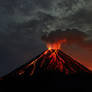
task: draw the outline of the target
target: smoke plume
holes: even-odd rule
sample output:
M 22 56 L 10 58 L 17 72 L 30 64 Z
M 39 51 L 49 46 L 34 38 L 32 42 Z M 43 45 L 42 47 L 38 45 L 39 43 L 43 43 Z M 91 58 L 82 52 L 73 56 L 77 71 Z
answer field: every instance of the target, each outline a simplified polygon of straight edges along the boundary
M 41 37 L 42 41 L 46 43 L 56 43 L 60 41 L 63 41 L 65 38 L 67 42 L 65 43 L 69 45 L 67 46 L 74 44 L 78 45 L 83 48 L 91 49 L 92 51 L 92 39 L 88 39 L 89 35 L 88 35 L 84 32 L 81 31 L 77 29 L 67 29 L 63 31 L 64 30 L 59 29 L 55 31 L 53 31 L 51 32 L 46 34 Z

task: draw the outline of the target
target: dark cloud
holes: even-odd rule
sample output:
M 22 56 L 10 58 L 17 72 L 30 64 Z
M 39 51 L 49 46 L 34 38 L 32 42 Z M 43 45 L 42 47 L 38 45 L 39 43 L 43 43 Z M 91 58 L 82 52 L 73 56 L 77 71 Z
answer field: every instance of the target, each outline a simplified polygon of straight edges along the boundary
M 71 16 L 68 16 L 67 19 L 69 21 L 73 21 L 73 24 L 71 25 L 76 25 L 81 28 L 84 27 L 87 27 L 87 29 L 89 25 L 89 29 L 92 23 L 92 19 L 91 18 L 92 14 L 91 10 L 87 11 L 85 8 L 78 10 L 76 13 Z M 84 25 L 85 25 L 86 26 L 84 26 Z
M 53 31 L 43 36 L 42 35 L 42 40 L 46 42 L 52 42 L 53 43 L 60 40 L 66 39 L 69 41 L 67 42 L 73 43 L 77 43 L 81 41 L 83 41 L 86 36 L 86 34 L 76 29 L 71 29 L 73 30 L 70 29 L 68 29 L 64 31 L 60 30 Z
M 67 29 L 64 31 L 63 31 L 59 29 L 60 30 L 53 31 L 44 35 L 41 37 L 42 41 L 44 41 L 46 43 L 55 43 L 59 41 L 61 41 L 65 39 L 68 41 L 65 43 L 69 45 L 67 46 L 74 44 L 78 45 L 84 48 L 87 48 L 92 49 L 92 40 L 87 39 L 89 36 L 84 32 L 82 32 L 77 29 Z
M 34 0 L 32 1 L 36 3 L 36 5 L 37 5 L 41 8 L 45 9 L 49 9 L 52 5 L 53 0 Z M 48 2 L 49 2 L 49 3 L 48 4 Z

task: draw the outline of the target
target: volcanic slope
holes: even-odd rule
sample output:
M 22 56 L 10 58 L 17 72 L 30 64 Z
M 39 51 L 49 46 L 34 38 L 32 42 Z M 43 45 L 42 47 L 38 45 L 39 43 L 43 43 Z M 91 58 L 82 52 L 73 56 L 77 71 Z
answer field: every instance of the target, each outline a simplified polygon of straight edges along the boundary
M 1 80 L 30 80 L 32 84 L 33 83 L 37 84 L 35 86 L 39 83 L 39 85 L 43 86 L 44 85 L 48 85 L 45 87 L 51 87 L 49 88 L 53 87 L 55 88 L 70 87 L 68 88 L 84 87 L 86 86 L 87 88 L 88 84 L 86 83 L 92 82 L 92 72 L 84 66 L 83 65 L 79 63 L 70 56 L 67 55 L 59 49 L 55 50 L 54 49 L 50 49 L 48 50 L 47 50 L 42 53 L 32 60 L 26 64 L 17 69 L 13 71 L 7 75 L 1 78 Z

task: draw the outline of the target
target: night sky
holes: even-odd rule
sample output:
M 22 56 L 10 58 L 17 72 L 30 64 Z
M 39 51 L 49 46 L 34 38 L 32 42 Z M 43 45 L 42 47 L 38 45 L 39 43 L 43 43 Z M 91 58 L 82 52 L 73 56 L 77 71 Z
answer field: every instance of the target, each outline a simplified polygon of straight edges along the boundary
M 82 64 L 92 70 L 92 0 L 0 0 L 0 76 L 2 76 L 8 73 L 22 65 L 26 63 L 30 60 L 37 55 L 39 55 L 42 51 L 46 50 L 46 46 L 44 42 L 41 38 L 42 38 L 43 35 L 54 33 L 58 34 L 56 30 L 58 29 L 62 29 L 61 36 L 65 35 L 66 38 L 68 34 L 71 36 L 69 37 L 76 37 L 76 40 L 73 40 L 73 38 L 68 38 L 71 39 L 68 43 L 69 44 L 65 44 L 62 46 L 62 50 L 69 55 L 72 56 Z M 78 29 L 78 31 L 74 30 L 70 30 L 72 31 L 69 33 L 66 30 L 67 29 L 73 29 Z M 82 43 L 81 40 L 81 38 L 82 39 Z

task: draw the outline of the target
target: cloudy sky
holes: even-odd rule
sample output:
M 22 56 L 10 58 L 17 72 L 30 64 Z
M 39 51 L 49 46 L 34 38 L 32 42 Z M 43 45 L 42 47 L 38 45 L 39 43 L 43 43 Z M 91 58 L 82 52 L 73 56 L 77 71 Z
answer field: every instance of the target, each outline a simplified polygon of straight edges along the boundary
M 92 17 L 92 0 L 0 0 L 0 76 L 2 76 L 8 73 L 14 69 L 27 62 L 34 57 L 39 54 L 46 49 L 46 45 L 45 45 L 44 41 L 40 40 L 43 35 L 55 34 L 54 33 L 58 34 L 57 29 L 61 30 L 60 35 L 58 35 L 62 38 L 64 35 L 67 39 L 67 35 L 69 34 L 69 43 L 73 43 L 71 44 L 66 44 L 61 47 L 63 48 L 62 50 L 68 54 L 72 56 L 76 59 L 82 64 L 86 66 L 91 69 L 92 69 Z M 77 30 L 72 30 L 68 32 L 67 31 L 66 29 L 79 29 Z M 57 37 L 57 35 L 54 36 Z M 70 37 L 72 36 L 73 38 Z M 76 40 L 71 40 L 74 39 Z M 80 43 L 81 41 L 81 45 Z

